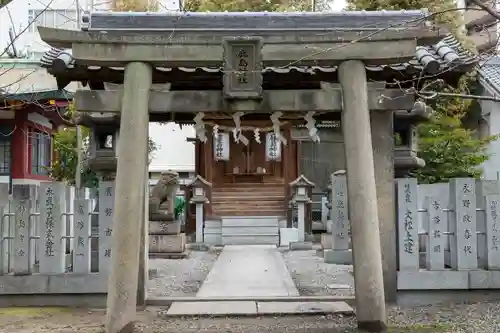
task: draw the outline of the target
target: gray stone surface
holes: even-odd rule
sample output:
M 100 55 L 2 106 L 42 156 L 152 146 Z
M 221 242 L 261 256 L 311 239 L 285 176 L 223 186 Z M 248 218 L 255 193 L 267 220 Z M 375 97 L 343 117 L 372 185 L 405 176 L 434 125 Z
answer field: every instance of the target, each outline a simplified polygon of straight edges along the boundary
M 257 302 L 257 312 L 259 315 L 272 314 L 302 314 L 306 313 L 311 314 L 326 314 L 328 313 L 349 314 L 353 313 L 353 308 L 344 302 Z
M 352 254 L 352 250 L 324 250 L 323 252 L 324 262 L 328 264 L 350 265 L 352 265 L 353 258 Z
M 265 302 L 243 301 L 211 301 L 207 302 L 173 302 L 165 315 L 170 316 L 241 316 L 276 315 L 284 314 L 352 314 L 354 309 L 344 302 Z
M 301 295 L 327 296 L 325 295 L 354 296 L 354 281 L 352 273 L 352 266 L 348 265 L 344 265 L 328 264 L 324 263 L 323 258 L 317 256 L 314 249 L 309 251 L 291 251 L 282 253 L 285 262 L 295 284 Z M 331 288 L 334 284 L 347 285 L 352 287 L 348 289 L 342 288 Z
M 313 246 L 312 242 L 290 242 L 289 245 L 289 249 L 293 251 L 303 251 L 312 250 L 313 248 Z
M 230 301 L 217 301 L 215 302 L 174 302 L 168 310 L 166 314 L 168 316 L 190 316 L 210 315 L 211 317 L 216 316 L 226 316 L 230 315 L 234 316 L 243 315 L 250 315 L 257 316 L 257 306 L 255 302 L 247 301 L 240 302 Z
M 299 293 L 293 282 L 280 254 L 275 245 L 230 245 L 225 246 L 217 261 L 198 292 L 196 297 L 234 297 L 251 296 L 255 297 L 270 296 L 298 296 Z
M 195 296 L 198 290 L 208 274 L 217 258 L 218 254 L 213 251 L 191 251 L 187 259 L 150 259 L 148 264 L 150 272 L 149 282 L 147 282 L 148 298 L 171 296 L 170 297 Z
M 38 274 L 21 276 L 7 275 L 0 276 L 0 294 L 7 294 L 11 295 L 22 294 L 83 294 L 104 293 L 107 289 L 108 275 L 97 272 L 96 274 L 55 274 L 51 275 L 45 274 Z
M 136 330 L 133 332 L 162 333 L 188 333 L 203 332 L 212 333 L 216 332 L 233 333 L 302 333 L 306 332 L 321 333 L 358 333 L 355 316 L 343 315 L 273 316 L 260 317 L 220 318 L 195 318 L 165 317 L 166 309 L 149 307 L 146 311 L 138 313 Z M 406 308 L 390 307 L 388 312 L 390 332 L 399 333 L 446 333 L 451 332 L 498 333 L 498 319 L 500 315 L 500 302 L 482 302 L 470 304 L 463 303 L 447 305 Z M 25 333 L 40 332 L 63 333 L 73 332 L 84 333 L 92 333 L 103 332 L 101 324 L 105 317 L 105 310 L 76 309 L 72 310 L 35 309 L 12 308 L 3 310 L 0 314 L 0 326 L 5 331 L 11 333 Z

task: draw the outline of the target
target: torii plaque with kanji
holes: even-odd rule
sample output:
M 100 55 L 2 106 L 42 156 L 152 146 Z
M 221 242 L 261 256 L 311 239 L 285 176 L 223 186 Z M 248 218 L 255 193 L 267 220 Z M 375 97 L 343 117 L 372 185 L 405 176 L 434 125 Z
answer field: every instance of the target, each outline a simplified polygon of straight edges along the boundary
M 224 49 L 224 95 L 226 99 L 262 99 L 262 57 L 261 53 L 262 49 L 262 39 L 257 37 L 225 39 L 223 43 Z

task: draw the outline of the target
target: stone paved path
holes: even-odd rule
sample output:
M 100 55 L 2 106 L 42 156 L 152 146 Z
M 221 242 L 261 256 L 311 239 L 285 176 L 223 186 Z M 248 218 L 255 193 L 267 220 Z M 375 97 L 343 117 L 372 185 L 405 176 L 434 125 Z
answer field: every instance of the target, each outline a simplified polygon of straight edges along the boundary
M 236 245 L 234 246 L 225 246 L 222 252 L 213 266 L 209 274 L 203 283 L 196 296 L 200 298 L 213 297 L 266 297 L 273 296 L 278 297 L 295 296 L 299 296 L 299 293 L 276 246 L 272 245 Z

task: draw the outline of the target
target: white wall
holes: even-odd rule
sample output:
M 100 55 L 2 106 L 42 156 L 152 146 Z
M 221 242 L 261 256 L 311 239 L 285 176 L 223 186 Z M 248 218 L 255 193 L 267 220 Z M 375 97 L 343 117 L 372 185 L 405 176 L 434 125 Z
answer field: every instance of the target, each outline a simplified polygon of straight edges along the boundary
M 488 180 L 492 180 L 497 179 L 497 175 L 500 171 L 500 140 L 492 141 L 488 146 L 487 151 L 490 157 L 483 165 L 483 178 Z M 495 135 L 500 134 L 500 104 L 496 102 L 490 101 L 481 101 L 481 106 L 483 117 L 487 120 L 489 127 L 489 135 Z M 485 96 L 489 94 L 485 92 Z
M 187 137 L 195 137 L 195 132 L 193 126 L 184 126 L 182 129 L 177 125 L 173 123 L 169 123 L 165 125 L 161 125 L 157 123 L 150 123 L 149 128 L 149 135 L 151 138 L 159 147 L 154 156 L 149 168 L 150 171 L 162 171 L 170 169 L 178 171 L 194 171 L 195 165 L 195 152 L 194 143 L 185 141 Z

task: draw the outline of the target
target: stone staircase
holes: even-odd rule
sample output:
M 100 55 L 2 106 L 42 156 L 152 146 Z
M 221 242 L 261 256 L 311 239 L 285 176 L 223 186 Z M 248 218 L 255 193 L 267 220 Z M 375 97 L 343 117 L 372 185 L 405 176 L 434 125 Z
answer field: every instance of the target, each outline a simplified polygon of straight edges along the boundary
M 284 188 L 283 184 L 267 183 L 236 183 L 213 188 L 212 193 L 212 206 L 214 214 L 221 218 L 221 240 L 223 245 L 271 244 L 279 244 L 279 220 L 286 215 L 284 202 L 285 198 Z
M 221 235 L 222 245 L 238 245 L 279 244 L 279 217 L 275 216 L 234 216 L 232 217 L 222 217 L 222 222 Z

